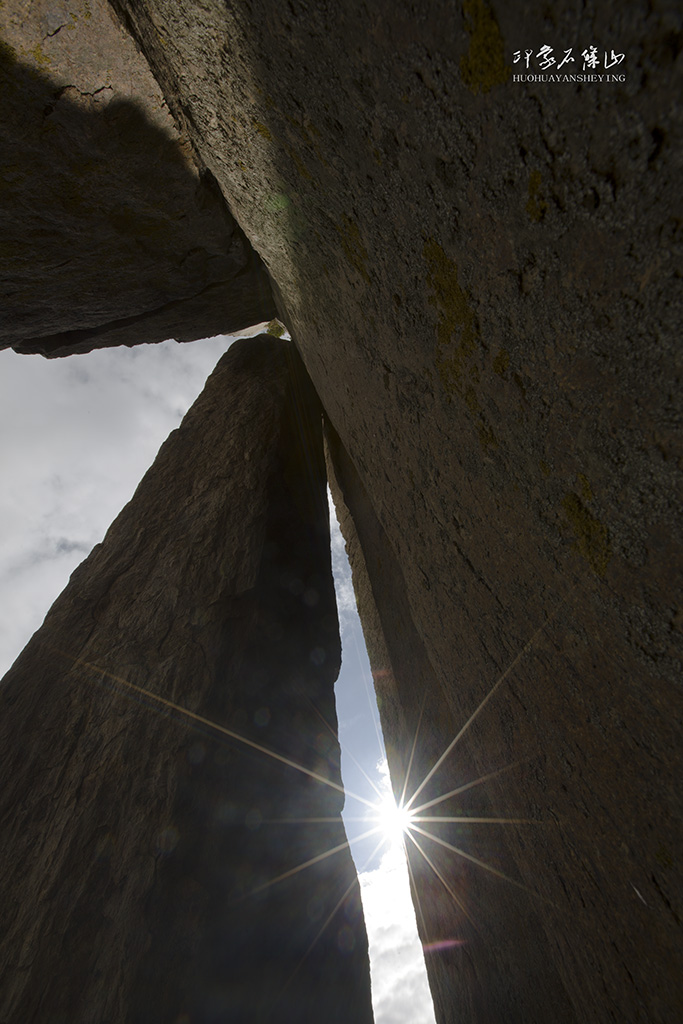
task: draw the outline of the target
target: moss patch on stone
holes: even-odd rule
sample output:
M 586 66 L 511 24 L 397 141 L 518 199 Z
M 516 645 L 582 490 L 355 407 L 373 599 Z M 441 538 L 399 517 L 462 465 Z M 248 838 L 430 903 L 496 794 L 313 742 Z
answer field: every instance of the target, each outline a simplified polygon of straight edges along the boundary
M 576 538 L 576 546 L 580 554 L 585 558 L 593 572 L 600 577 L 604 576 L 612 554 L 608 531 L 606 527 L 587 509 L 577 494 L 569 491 L 562 500 L 562 507 Z
M 43 51 L 41 43 L 38 43 L 29 53 L 38 67 L 46 68 L 50 66 L 52 62 L 50 56 Z
M 480 406 L 474 388 L 470 386 L 465 391 L 464 397 L 466 405 L 472 414 L 475 415 L 480 412 Z
M 285 329 L 278 319 L 274 319 L 267 324 L 266 333 L 272 336 L 280 338 L 285 333 Z
M 487 92 L 496 85 L 503 84 L 510 78 L 511 68 L 505 64 L 504 43 L 497 21 L 489 6 L 482 0 L 464 0 L 465 27 L 470 37 L 468 52 L 461 59 L 460 66 L 462 82 L 476 95 L 479 91 Z
M 543 218 L 548 207 L 547 203 L 542 197 L 541 192 L 542 178 L 540 170 L 533 170 L 530 176 L 528 190 L 528 197 L 526 205 L 526 210 L 531 220 L 535 222 L 540 222 Z
M 478 435 L 481 447 L 485 451 L 492 449 L 498 448 L 498 440 L 491 426 L 485 420 L 478 426 Z
M 253 122 L 253 126 L 259 134 L 263 136 L 266 140 L 271 141 L 273 137 L 272 134 L 267 126 L 254 118 Z
M 497 354 L 493 361 L 492 367 L 495 373 L 502 377 L 504 376 L 508 369 L 510 361 L 509 353 L 503 348 Z
M 587 477 L 582 473 L 577 474 L 577 480 L 582 497 L 586 501 L 592 501 L 594 498 L 593 492 Z
M 363 244 L 358 226 L 351 218 L 345 215 L 339 225 L 335 224 L 336 229 L 340 236 L 342 248 L 348 261 L 367 283 L 370 283 L 370 277 L 367 267 L 369 257 L 366 249 Z
M 432 291 L 428 301 L 438 310 L 436 367 L 443 385 L 447 391 L 452 392 L 459 389 L 466 362 L 476 349 L 477 335 L 474 317 L 467 295 L 458 282 L 458 272 L 455 262 L 448 257 L 439 243 L 430 238 L 424 243 L 423 254 L 428 270 L 428 283 Z
M 480 380 L 479 368 L 473 358 L 476 352 L 480 341 L 474 313 L 467 294 L 459 284 L 457 266 L 434 238 L 428 238 L 423 247 L 423 255 L 428 269 L 427 280 L 431 290 L 428 300 L 438 311 L 435 365 L 444 390 L 450 395 L 456 394 L 460 396 L 475 422 L 481 447 L 484 451 L 498 447 L 498 441 L 492 428 L 487 421 L 476 390 Z

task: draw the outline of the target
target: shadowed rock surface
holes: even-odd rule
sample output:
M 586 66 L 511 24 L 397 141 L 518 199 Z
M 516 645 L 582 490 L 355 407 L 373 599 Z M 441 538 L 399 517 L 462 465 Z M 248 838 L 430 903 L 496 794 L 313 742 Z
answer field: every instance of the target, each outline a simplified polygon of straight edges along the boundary
M 680 324 L 680 196 L 676 152 L 680 121 L 680 21 L 677 6 L 495 3 L 289 4 L 113 0 L 147 57 L 173 112 L 216 179 L 276 284 L 282 309 L 339 441 L 338 479 L 352 513 L 387 651 L 395 700 L 385 724 L 398 789 L 424 703 L 409 793 L 508 669 L 501 685 L 421 794 L 443 793 L 512 763 L 518 766 L 435 809 L 440 813 L 532 819 L 542 825 L 438 827 L 440 838 L 508 875 L 534 896 L 423 836 L 418 839 L 469 917 L 413 848 L 425 942 L 463 941 L 428 956 L 439 1021 L 652 1021 L 671 1024 L 682 1017 L 680 945 L 680 629 L 679 404 L 673 389 Z M 545 44 L 561 56 L 571 45 L 578 73 L 585 47 L 623 54 L 624 82 L 514 83 L 513 52 Z
M 268 269 L 280 305 L 329 419 L 330 454 L 372 658 L 395 785 L 399 792 L 417 734 L 407 793 L 411 793 L 481 706 L 459 743 L 421 790 L 416 803 L 463 790 L 427 811 L 455 816 L 521 818 L 540 825 L 424 824 L 458 852 L 417 834 L 431 865 L 411 846 L 418 914 L 439 1021 L 677 1024 L 682 1018 L 680 925 L 681 776 L 680 709 L 681 630 L 679 345 L 681 314 L 680 114 L 681 46 L 679 4 L 484 3 L 272 4 L 256 0 L 112 0 L 151 65 L 171 111 Z M 623 53 L 623 83 L 514 83 L 513 53 L 550 44 L 558 56 L 571 46 L 578 72 L 583 48 L 595 44 L 602 53 Z
M 291 346 L 270 337 L 234 343 L 102 542 L 80 567 L 0 687 L 0 723 L 4 781 L 0 805 L 2 909 L 0 1019 L 10 1022 L 165 1024 L 261 1021 L 372 1022 L 366 940 L 355 871 L 347 848 L 269 887 L 269 883 L 327 850 L 345 845 L 333 687 L 341 658 L 332 578 L 319 404 Z M 332 782 L 330 786 L 256 749 L 256 743 Z M 272 819 L 333 818 L 328 824 L 274 824 Z
M 29 5 L 11 0 L 0 7 L 0 346 L 57 356 L 104 346 L 176 339 L 182 342 L 234 331 L 271 319 L 276 314 L 268 280 L 259 260 L 230 213 L 212 177 L 197 162 L 187 138 L 177 129 L 147 64 L 103 0 L 35 0 Z

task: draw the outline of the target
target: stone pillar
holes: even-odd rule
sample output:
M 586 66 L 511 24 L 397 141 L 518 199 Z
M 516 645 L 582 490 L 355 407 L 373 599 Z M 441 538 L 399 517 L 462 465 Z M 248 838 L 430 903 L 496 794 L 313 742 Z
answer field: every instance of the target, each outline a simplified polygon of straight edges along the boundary
M 234 343 L 106 536 L 81 566 L 1 685 L 0 720 L 2 759 L 0 902 L 4 912 L 0 1019 L 27 1022 L 163 1024 L 263 1021 L 372 1022 L 366 940 L 355 876 L 339 814 L 342 804 L 333 687 L 340 655 L 330 557 L 319 405 L 290 344 L 268 337 Z M 298 873 L 297 867 L 337 847 L 343 848 Z

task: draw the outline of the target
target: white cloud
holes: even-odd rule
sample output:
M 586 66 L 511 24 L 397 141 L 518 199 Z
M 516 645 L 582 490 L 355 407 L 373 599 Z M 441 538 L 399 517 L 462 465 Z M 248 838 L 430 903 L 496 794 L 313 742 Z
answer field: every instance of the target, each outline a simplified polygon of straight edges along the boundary
M 331 546 L 332 565 L 342 638 L 357 617 L 356 603 L 352 580 L 351 571 L 346 551 L 346 545 L 337 520 L 334 503 L 329 486 L 327 492 L 330 522 Z
M 372 990 L 375 1024 L 434 1024 L 435 1020 L 432 1001 L 427 980 L 423 951 L 418 936 L 404 851 L 399 845 L 391 845 L 377 869 L 360 874 L 361 893 L 370 948 Z
M 68 580 L 68 576 L 99 540 L 132 493 L 170 431 L 176 427 L 231 339 L 219 337 L 185 346 L 172 343 L 95 351 L 86 355 L 53 360 L 6 351 L 0 352 L 0 470 L 4 484 L 0 496 L 0 598 L 4 612 L 0 624 L 0 677 L 12 663 Z

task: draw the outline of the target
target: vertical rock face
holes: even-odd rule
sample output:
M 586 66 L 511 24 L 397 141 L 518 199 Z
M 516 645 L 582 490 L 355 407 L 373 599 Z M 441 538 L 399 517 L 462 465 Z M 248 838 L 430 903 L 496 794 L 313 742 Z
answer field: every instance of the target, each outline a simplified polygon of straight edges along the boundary
M 371 1022 L 367 946 L 355 876 L 339 814 L 342 803 L 333 686 L 340 658 L 330 556 L 319 404 L 288 343 L 264 337 L 232 346 L 108 533 L 78 570 L 0 687 L 3 778 L 1 802 L 2 1020 L 23 1022 L 153 1024 L 265 1021 Z
M 115 0 L 113 5 L 142 47 L 172 109 L 216 179 L 277 285 L 284 312 L 338 439 L 335 464 L 362 551 L 387 661 L 374 667 L 383 680 L 386 727 L 400 781 L 419 725 L 408 791 L 413 791 L 479 707 L 481 711 L 417 797 L 417 804 L 485 777 L 489 780 L 433 808 L 449 816 L 504 817 L 540 824 L 428 826 L 474 861 L 417 833 L 434 870 L 413 847 L 416 890 L 440 1020 L 672 1022 L 681 1018 L 679 925 L 682 899 L 675 866 L 681 846 L 679 778 L 680 568 L 675 350 L 680 316 L 680 221 L 675 156 L 680 96 L 679 17 L 673 4 L 650 7 L 561 3 L 542 9 L 522 3 L 288 4 Z M 516 83 L 515 52 L 544 45 L 560 56 L 572 47 L 572 72 L 581 72 L 582 50 L 622 54 L 623 81 Z
M 9 0 L 0 6 L 0 180 L 0 345 L 55 356 L 107 345 L 159 341 L 172 337 L 185 341 L 238 330 L 271 318 L 275 310 L 265 270 L 231 215 L 210 174 L 198 164 L 186 136 L 179 132 L 144 58 L 118 24 L 105 0 L 37 0 L 30 4 Z

